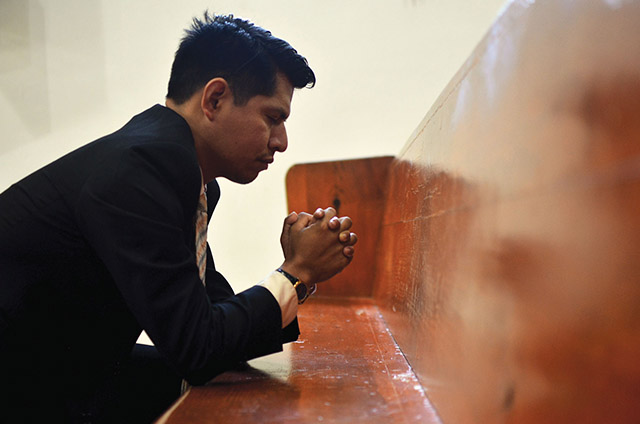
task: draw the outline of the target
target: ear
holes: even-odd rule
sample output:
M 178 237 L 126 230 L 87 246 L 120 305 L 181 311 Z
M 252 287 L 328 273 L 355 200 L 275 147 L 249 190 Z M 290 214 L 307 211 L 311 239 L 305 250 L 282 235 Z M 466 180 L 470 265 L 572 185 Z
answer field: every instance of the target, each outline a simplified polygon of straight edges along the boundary
M 202 92 L 201 102 L 200 106 L 207 119 L 213 120 L 218 110 L 221 101 L 225 101 L 228 99 L 232 99 L 231 91 L 228 82 L 223 78 L 217 77 L 210 80 L 205 86 Z

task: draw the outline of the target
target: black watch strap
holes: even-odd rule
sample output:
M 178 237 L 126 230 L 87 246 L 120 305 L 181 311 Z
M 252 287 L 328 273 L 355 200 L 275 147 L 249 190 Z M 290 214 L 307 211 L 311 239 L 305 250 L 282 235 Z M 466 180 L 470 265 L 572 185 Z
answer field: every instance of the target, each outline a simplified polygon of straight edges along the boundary
M 298 304 L 304 303 L 309 296 L 316 292 L 316 286 L 315 284 L 309 287 L 301 280 L 285 271 L 281 268 L 279 268 L 275 271 L 279 272 L 283 275 L 292 283 L 294 288 L 296 291 L 298 299 Z

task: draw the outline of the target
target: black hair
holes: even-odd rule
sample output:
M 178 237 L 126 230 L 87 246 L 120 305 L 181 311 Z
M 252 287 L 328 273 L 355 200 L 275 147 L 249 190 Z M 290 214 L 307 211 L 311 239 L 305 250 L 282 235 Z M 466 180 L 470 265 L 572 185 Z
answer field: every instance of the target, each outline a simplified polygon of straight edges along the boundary
M 315 76 L 306 59 L 302 56 L 287 42 L 274 36 L 268 31 L 248 21 L 229 15 L 211 15 L 206 11 L 202 20 L 194 18 L 191 27 L 187 29 L 176 53 L 172 67 L 167 96 L 178 104 L 182 104 L 211 79 L 221 77 L 227 80 L 234 96 L 234 102 L 238 105 L 243 105 L 251 98 L 257 95 L 269 96 L 275 93 L 277 72 L 282 72 L 288 79 L 294 88 L 313 87 L 316 81 Z

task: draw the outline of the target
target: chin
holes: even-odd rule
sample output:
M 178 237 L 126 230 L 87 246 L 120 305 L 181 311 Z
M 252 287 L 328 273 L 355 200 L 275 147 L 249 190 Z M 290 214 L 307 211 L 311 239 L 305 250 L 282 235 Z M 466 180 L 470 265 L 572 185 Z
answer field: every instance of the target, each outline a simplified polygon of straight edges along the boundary
M 258 173 L 254 175 L 248 175 L 236 176 L 229 178 L 228 179 L 233 182 L 244 185 L 252 182 L 258 177 Z

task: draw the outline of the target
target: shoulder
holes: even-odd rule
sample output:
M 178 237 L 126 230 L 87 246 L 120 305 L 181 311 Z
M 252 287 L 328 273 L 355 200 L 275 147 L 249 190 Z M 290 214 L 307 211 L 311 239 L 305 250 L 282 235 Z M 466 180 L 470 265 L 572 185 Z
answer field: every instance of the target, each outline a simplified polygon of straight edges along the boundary
M 157 105 L 131 119 L 124 127 L 102 140 L 108 149 L 115 153 L 107 166 L 115 168 L 113 176 L 122 181 L 134 181 L 145 178 L 166 185 L 184 189 L 183 185 L 199 188 L 200 184 L 200 172 L 193 140 L 189 126 L 184 119 L 170 109 Z
M 173 111 L 158 105 L 134 117 L 121 129 L 88 145 L 84 153 L 80 155 L 93 164 L 84 188 L 120 201 L 138 201 L 145 197 L 153 197 L 186 205 L 197 204 L 201 181 L 200 172 L 192 136 L 189 128 L 185 121 Z

